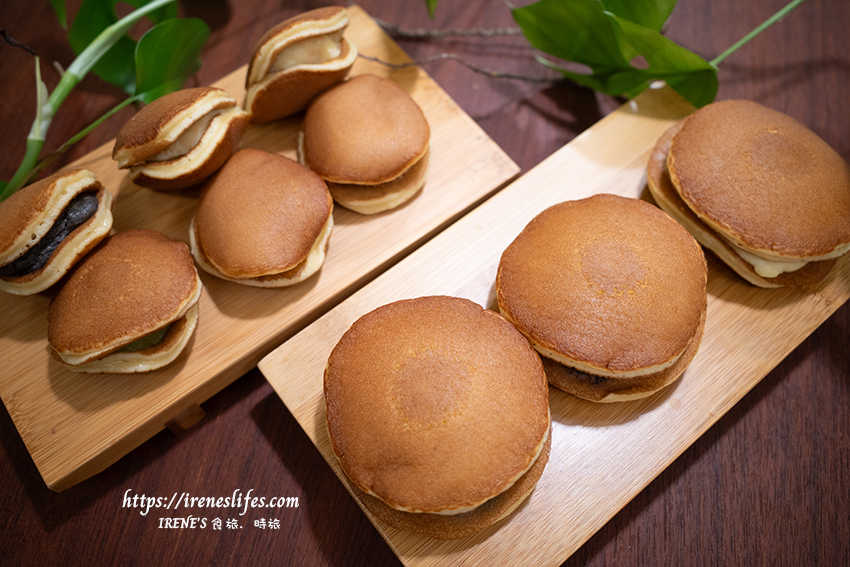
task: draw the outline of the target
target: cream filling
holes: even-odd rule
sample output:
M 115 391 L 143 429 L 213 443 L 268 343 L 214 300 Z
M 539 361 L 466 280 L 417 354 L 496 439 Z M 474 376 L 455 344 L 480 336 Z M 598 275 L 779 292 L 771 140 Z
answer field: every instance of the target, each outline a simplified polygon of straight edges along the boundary
M 57 352 L 62 361 L 71 366 L 79 366 L 97 359 L 115 349 L 131 343 L 148 334 L 154 330 L 146 329 L 126 336 L 120 345 L 117 346 L 113 343 L 98 349 L 82 353 L 75 353 L 71 352 L 67 353 Z M 203 286 L 199 277 L 196 273 L 196 283 L 193 293 L 181 304 L 174 317 L 168 322 L 174 322 L 185 316 L 189 309 L 196 304 L 200 298 Z
M 280 52 L 268 70 L 267 75 L 286 70 L 301 65 L 311 65 L 324 63 L 339 57 L 342 51 L 342 43 L 343 29 L 333 33 L 312 37 L 296 42 Z
M 200 142 L 214 117 L 222 113 L 223 109 L 216 109 L 201 117 L 185 130 L 180 135 L 167 149 L 147 160 L 147 162 L 158 162 L 169 161 L 183 156 L 189 153 Z
M 71 241 L 61 245 L 41 270 L 39 275 L 23 283 L 12 283 L 0 279 L 0 290 L 19 295 L 29 295 L 38 293 L 50 287 L 65 275 L 77 259 L 81 249 L 94 240 L 106 237 L 113 223 L 112 208 L 113 195 L 104 188 L 103 195 L 98 203 L 98 208 L 93 218 L 86 221 L 85 229 L 75 235 Z
M 291 29 L 272 38 L 259 48 L 258 64 L 251 66 L 248 84 L 253 85 L 271 73 L 270 68 L 279 65 L 278 61 L 284 63 L 288 60 L 298 60 L 301 52 L 308 57 L 313 57 L 316 53 L 322 51 L 321 45 L 297 49 L 293 52 L 295 56 L 288 55 L 281 58 L 284 52 L 299 44 L 317 37 L 336 36 L 340 39 L 336 41 L 341 44 L 342 32 L 348 24 L 347 12 L 341 11 L 329 22 L 323 22 L 318 25 L 324 25 L 326 29 L 316 29 L 317 23 L 312 21 L 306 21 L 298 23 Z
M 164 180 L 170 180 L 192 172 L 201 167 L 208 161 L 219 146 L 227 134 L 232 122 L 240 118 L 246 112 L 235 106 L 226 109 L 212 117 L 208 126 L 199 140 L 189 152 L 171 161 L 145 163 L 130 168 L 130 175 L 133 180 L 143 174 L 152 178 Z
M 530 470 L 540 456 L 549 435 L 551 420 L 551 413 L 549 413 L 545 434 L 535 449 L 535 453 L 528 466 L 517 475 L 498 493 L 477 504 L 470 506 L 443 510 L 435 512 L 425 512 L 420 510 L 398 506 L 390 506 L 395 509 L 410 513 L 428 513 L 447 516 L 462 514 L 472 511 L 511 488 L 520 478 Z M 383 501 L 378 495 L 370 491 L 359 487 L 365 492 Z M 516 507 L 514 506 L 504 515 L 506 515 Z M 521 502 L 528 494 L 518 501 Z
M 70 367 L 72 371 L 84 373 L 134 373 L 151 371 L 165 366 L 174 361 L 184 349 L 194 331 L 197 324 L 199 308 L 196 302 L 186 313 L 186 326 L 178 341 L 167 350 L 151 355 L 146 355 L 139 352 L 117 352 L 75 367 Z
M 91 171 L 84 168 L 71 174 L 67 174 L 52 182 L 57 186 L 50 196 L 50 200 L 41 212 L 13 242 L 7 249 L 6 253 L 0 256 L 0 265 L 6 265 L 21 256 L 47 233 L 71 201 L 80 193 L 93 184 L 97 183 L 96 175 Z
M 327 245 L 334 226 L 332 210 L 319 235 L 309 251 L 305 264 L 297 275 L 289 278 L 282 276 L 275 279 L 272 274 L 261 279 L 248 277 L 244 278 L 237 278 L 226 275 L 205 260 L 204 256 L 201 252 L 196 239 L 195 228 L 195 218 L 191 221 L 189 233 L 191 251 L 196 261 L 203 270 L 219 278 L 236 283 L 257 287 L 283 287 L 298 283 L 306 279 L 318 271 L 325 261 Z
M 785 272 L 792 272 L 802 268 L 809 262 L 803 261 L 799 261 L 769 260 L 758 256 L 745 250 L 726 239 L 727 242 L 743 260 L 750 264 L 758 275 L 765 278 L 774 278 Z

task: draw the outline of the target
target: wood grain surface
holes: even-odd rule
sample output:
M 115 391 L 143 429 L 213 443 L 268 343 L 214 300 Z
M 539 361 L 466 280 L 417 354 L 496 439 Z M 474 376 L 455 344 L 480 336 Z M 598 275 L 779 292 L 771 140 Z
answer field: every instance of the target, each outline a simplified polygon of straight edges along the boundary
M 225 281 L 200 271 L 204 285 L 198 326 L 186 350 L 175 363 L 159 371 L 134 376 L 78 375 L 49 356 L 46 313 L 50 293 L 26 297 L 0 294 L 0 311 L 7 313 L 0 328 L 0 347 L 10 358 L 0 383 L 0 394 L 47 486 L 59 492 L 98 472 L 164 428 L 169 421 L 201 403 L 253 367 L 260 358 L 283 340 L 514 177 L 519 169 L 453 101 L 418 67 L 395 69 L 363 60 L 357 62 L 350 74 L 370 73 L 385 76 L 404 88 L 422 108 L 431 128 L 431 147 L 425 190 L 403 206 L 390 212 L 366 217 L 337 206 L 326 261 L 319 273 L 299 285 L 274 289 L 258 289 Z M 71 164 L 94 171 L 99 181 L 115 195 L 113 232 L 148 227 L 188 244 L 190 220 L 197 209 L 198 189 L 179 192 L 159 192 L 136 186 L 111 158 L 111 141 Z M 367 53 L 398 65 L 409 61 L 402 51 L 359 7 L 351 7 L 347 36 Z M 300 116 L 248 128 L 239 147 L 257 148 L 295 159 Z M 244 100 L 245 65 L 215 83 L 240 101 Z
M 399 565 L 399 560 L 341 483 L 277 394 L 255 368 L 203 404 L 207 416 L 184 435 L 163 431 L 99 474 L 57 495 L 46 487 L 7 411 L 0 411 L 0 565 L 140 565 L 163 564 L 268 565 Z M 850 351 L 850 307 L 843 305 L 563 563 L 567 566 L 640 565 L 850 565 Z M 748 98 L 792 115 L 817 132 L 845 158 L 850 157 L 847 102 L 850 98 L 850 6 L 842 0 L 810 0 L 721 64 L 719 99 Z M 485 77 L 446 59 L 423 68 L 526 172 L 623 103 L 564 82 L 533 83 Z M 286 3 L 252 0 L 238 2 L 181 0 L 181 13 L 204 18 L 214 30 L 203 55 L 204 66 L 190 84 L 208 84 L 243 66 L 257 37 L 279 20 L 322 4 L 305 0 Z M 707 58 L 714 57 L 785 4 L 784 0 L 691 0 L 677 5 L 665 34 Z M 0 43 L 1 178 L 8 179 L 21 158 L 34 107 L 32 57 Z M 410 28 L 506 27 L 515 25 L 503 2 L 441 0 L 434 22 L 418 2 L 361 2 L 368 14 Z M 397 40 L 415 60 L 451 51 L 483 67 L 552 78 L 536 64 L 522 38 L 514 37 Z M 44 61 L 68 65 L 73 57 L 46 1 L 0 3 L 0 27 L 37 51 Z M 121 506 L 126 495 L 230 497 L 238 489 L 241 495 L 299 497 L 299 507 L 273 510 L 253 508 L 150 510 Z M 120 94 L 90 76 L 73 92 L 53 122 L 46 149 L 50 151 L 120 99 Z M 54 168 L 73 162 L 109 141 L 133 112 L 127 108 L 58 160 Z M 206 528 L 164 529 L 160 518 L 191 516 L 207 519 Z M 212 530 L 213 518 L 236 520 L 241 529 Z M 45 79 L 52 88 L 58 75 L 46 64 Z M 277 519 L 280 528 L 258 528 L 260 520 Z M 744 337 L 756 331 L 743 326 L 737 332 Z M 69 2 L 69 14 L 75 13 L 78 2 Z

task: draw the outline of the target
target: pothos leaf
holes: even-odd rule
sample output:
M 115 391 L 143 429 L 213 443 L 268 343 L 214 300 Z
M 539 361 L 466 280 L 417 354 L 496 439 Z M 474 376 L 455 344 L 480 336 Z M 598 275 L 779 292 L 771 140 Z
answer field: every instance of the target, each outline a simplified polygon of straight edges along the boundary
M 66 5 L 64 0 L 50 0 L 50 3 L 60 23 L 63 28 L 67 29 Z
M 601 0 L 605 10 L 625 19 L 655 31 L 660 31 L 662 27 L 674 9 L 677 0 L 646 0 L 638 2 L 634 0 Z
M 438 3 L 438 0 L 426 0 L 426 4 L 429 14 L 429 16 L 433 19 L 435 15 L 435 11 Z
M 119 20 L 115 9 L 120 0 L 84 0 L 74 19 L 69 34 L 69 42 L 77 54 L 83 51 L 102 31 Z M 92 69 L 94 73 L 104 80 L 131 94 L 135 91 L 135 70 L 134 55 L 136 42 L 128 36 L 124 36 L 104 55 Z M 155 24 L 177 16 L 177 6 L 175 2 L 151 13 L 149 17 Z M 131 0 L 127 2 L 136 8 L 147 5 L 151 0 Z
M 136 73 L 136 94 L 143 102 L 148 103 L 163 95 L 180 89 L 188 77 L 200 68 L 201 62 L 199 56 L 210 34 L 210 30 L 206 23 L 196 18 L 166 20 L 153 27 L 139 41 L 135 51 Z
M 661 35 L 654 27 L 659 27 L 664 23 L 659 21 L 669 6 L 669 2 L 655 0 L 659 15 L 651 19 L 649 27 L 606 10 L 604 5 L 620 5 L 617 0 L 592 0 L 541 0 L 533 4 L 513 10 L 513 15 L 526 37 L 533 46 L 550 55 L 590 67 L 592 74 L 584 74 L 564 69 L 554 63 L 541 59 L 544 63 L 560 72 L 577 83 L 614 96 L 623 95 L 632 96 L 642 90 L 653 80 L 662 79 L 694 105 L 702 106 L 714 100 L 718 85 L 716 68 L 699 56 Z M 645 68 L 631 64 L 640 55 L 647 64 Z

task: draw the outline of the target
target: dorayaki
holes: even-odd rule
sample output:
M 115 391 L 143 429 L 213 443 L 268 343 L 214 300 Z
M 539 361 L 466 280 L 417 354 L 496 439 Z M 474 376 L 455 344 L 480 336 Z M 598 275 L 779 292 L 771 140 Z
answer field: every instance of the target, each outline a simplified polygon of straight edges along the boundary
M 19 295 L 31 295 L 45 290 L 61 279 L 75 263 L 107 235 L 112 225 L 112 194 L 98 182 L 94 173 L 84 168 L 55 174 L 21 189 L 0 203 L 0 290 Z
M 190 227 L 190 243 L 193 255 L 201 268 L 217 277 L 246 285 L 261 287 L 280 287 L 298 283 L 316 273 L 323 264 L 333 226 L 333 201 L 323 180 L 303 165 L 280 155 L 252 148 L 237 151 L 225 165 L 205 186 L 199 199 L 198 208 Z
M 430 138 L 430 127 L 420 107 L 407 92 L 390 80 L 367 74 L 354 77 L 327 90 L 313 100 L 306 111 L 299 137 L 299 159 L 326 181 L 335 201 L 343 207 L 362 214 L 373 214 L 396 208 L 414 197 L 424 186 L 427 172 Z
M 709 104 L 670 128 L 658 141 L 650 156 L 647 174 L 648 186 L 658 205 L 681 223 L 707 248 L 750 283 L 762 287 L 802 286 L 816 283 L 824 278 L 839 257 L 850 250 L 850 165 L 816 134 L 789 116 L 750 101 L 731 100 Z
M 112 154 L 120 169 L 129 169 L 129 176 L 136 184 L 158 190 L 175 190 L 184 189 L 202 182 L 220 168 L 236 149 L 249 122 L 249 114 L 237 106 L 236 100 L 225 91 L 214 87 L 187 88 L 162 96 L 142 108 L 122 128 L 116 138 Z
M 540 359 L 522 335 L 499 315 L 465 299 L 443 296 L 432 296 L 398 301 L 381 306 L 358 319 L 341 338 L 329 356 L 324 377 L 326 420 L 332 448 L 349 484 L 371 513 L 394 527 L 444 539 L 459 539 L 473 534 L 510 514 L 532 492 L 547 462 L 551 441 L 547 383 Z
M 257 43 L 247 71 L 245 108 L 251 115 L 251 122 L 264 123 L 289 116 L 304 109 L 316 95 L 345 78 L 357 58 L 357 49 L 354 43 L 345 39 L 342 35 L 349 22 L 345 8 L 333 6 L 312 10 L 286 20 L 269 30 Z
M 202 286 L 187 246 L 153 230 L 134 229 L 115 234 L 104 240 L 73 269 L 50 304 L 48 314 L 48 341 L 55 358 L 73 371 L 93 373 L 134 373 L 154 370 L 172 363 L 185 348 L 196 326 Z
M 496 291 L 500 312 L 524 334 L 539 353 L 563 367 L 547 365 L 549 383 L 579 397 L 598 402 L 622 401 L 648 396 L 677 380 L 697 352 L 705 325 L 707 266 L 702 250 L 692 236 L 665 213 L 645 201 L 601 193 L 588 198 L 558 203 L 534 217 L 502 254 L 497 272 Z

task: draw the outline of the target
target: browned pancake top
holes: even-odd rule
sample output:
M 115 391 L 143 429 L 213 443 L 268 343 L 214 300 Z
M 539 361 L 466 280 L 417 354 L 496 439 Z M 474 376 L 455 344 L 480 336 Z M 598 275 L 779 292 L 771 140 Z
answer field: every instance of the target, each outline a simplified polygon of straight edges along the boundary
M 428 146 L 430 135 L 429 125 L 422 111 L 412 98 L 392 81 L 372 75 L 359 75 L 327 90 L 312 101 L 306 112 L 303 124 L 303 151 L 305 163 L 326 180 L 338 183 L 378 184 L 397 177 L 422 157 Z
M 51 201 L 55 194 L 63 189 L 67 179 L 74 177 L 79 170 L 58 173 L 22 188 L 0 203 L 0 253 L 6 253 L 19 237 L 26 231 L 31 229 L 31 224 L 50 208 Z M 100 188 L 100 184 L 95 180 L 91 185 L 82 188 L 77 193 L 87 190 L 92 190 Z
M 290 269 L 306 258 L 331 214 L 332 200 L 323 180 L 307 168 L 296 162 L 280 155 L 256 149 L 244 149 L 234 154 L 217 174 L 205 185 L 194 222 L 198 246 L 213 265 L 230 277 L 253 277 L 279 273 Z
M 523 333 L 542 346 L 574 361 L 614 372 L 629 372 L 665 363 L 684 351 L 697 329 L 706 298 L 706 263 L 701 248 L 685 229 L 657 208 L 640 200 L 602 194 L 585 199 L 561 203 L 545 210 L 532 220 L 504 252 L 500 260 L 496 285 L 499 307 Z
M 195 294 L 198 283 L 197 273 L 187 246 L 153 230 L 135 229 L 119 233 L 107 238 L 76 266 L 49 307 L 48 320 L 48 340 L 55 350 L 65 353 L 84 353 L 114 345 L 119 347 L 130 342 L 126 337 L 138 337 L 158 329 L 182 316 L 187 308 L 187 301 Z
M 169 147 L 172 141 L 164 140 L 156 142 L 164 125 L 181 113 L 196 104 L 207 94 L 217 91 L 225 92 L 215 87 L 199 87 L 180 90 L 163 96 L 155 100 L 141 109 L 124 125 L 116 137 L 113 149 L 113 157 L 118 151 L 136 148 L 136 152 L 133 156 L 133 163 L 139 163 L 159 153 Z M 222 98 L 214 104 L 211 104 L 209 110 L 234 106 L 236 101 L 228 96 Z
M 672 181 L 687 204 L 716 229 L 723 231 L 751 248 L 797 258 L 823 255 L 850 241 L 850 165 L 816 134 L 789 116 L 749 101 L 731 100 L 708 105 L 687 118 L 680 132 L 675 135 L 668 159 Z
M 526 339 L 499 315 L 465 299 L 437 296 L 394 302 L 374 310 L 356 321 L 340 340 L 329 357 L 324 384 L 328 428 L 333 447 L 347 476 L 361 489 L 373 493 L 392 506 L 432 511 L 476 505 L 501 492 L 531 464 L 549 428 L 547 383 L 539 356 L 531 349 Z

